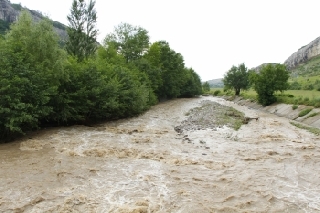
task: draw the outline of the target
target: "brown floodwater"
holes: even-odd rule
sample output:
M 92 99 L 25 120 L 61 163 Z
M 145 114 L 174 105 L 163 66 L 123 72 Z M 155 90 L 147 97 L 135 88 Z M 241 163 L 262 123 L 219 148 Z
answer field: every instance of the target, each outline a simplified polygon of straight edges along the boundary
M 8 144 L 0 144 L 0 212 L 104 212 L 127 213 L 175 212 L 179 213 L 198 212 L 320 212 L 320 138 L 312 134 L 291 125 L 290 120 L 237 105 L 219 98 L 209 97 L 188 99 L 178 99 L 158 104 L 139 117 L 103 123 L 94 127 L 76 126 L 42 130 L 24 139 Z M 179 135 L 173 128 L 186 118 L 186 113 L 192 108 L 199 106 L 202 100 L 211 100 L 225 105 L 232 106 L 243 112 L 249 117 L 259 117 L 259 121 L 253 120 L 236 131 L 226 127 L 193 131 L 185 131 Z

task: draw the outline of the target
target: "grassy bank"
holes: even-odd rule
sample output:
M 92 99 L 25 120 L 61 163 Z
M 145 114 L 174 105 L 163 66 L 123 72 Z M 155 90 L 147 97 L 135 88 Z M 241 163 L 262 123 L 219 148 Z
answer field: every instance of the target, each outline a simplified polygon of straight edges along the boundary
M 282 93 L 278 92 L 276 94 L 278 104 L 279 103 L 283 103 L 297 105 L 305 105 L 309 106 L 320 107 L 320 91 L 312 90 L 288 90 Z M 230 95 L 234 95 L 233 91 L 224 92 L 222 88 L 211 88 L 210 92 L 208 94 L 216 96 Z M 255 91 L 251 89 L 246 91 L 242 91 L 240 94 L 243 98 L 257 101 L 257 95 Z

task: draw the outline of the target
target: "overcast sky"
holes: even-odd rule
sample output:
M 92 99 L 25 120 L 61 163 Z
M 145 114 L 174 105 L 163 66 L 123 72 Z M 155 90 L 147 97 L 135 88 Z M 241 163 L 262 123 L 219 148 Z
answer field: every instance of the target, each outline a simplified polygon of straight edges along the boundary
M 162 40 L 169 42 L 171 48 L 183 55 L 187 67 L 192 67 L 200 76 L 203 81 L 220 78 L 234 65 L 244 63 L 250 68 L 269 62 L 282 63 L 293 53 L 303 46 L 320 36 L 320 10 L 320 0 L 186 0 L 96 0 L 96 6 L 98 18 L 97 23 L 99 31 L 98 39 L 100 43 L 106 35 L 113 31 L 114 27 L 122 22 L 140 26 L 149 31 L 151 42 Z M 54 20 L 68 25 L 66 17 L 70 11 L 72 0 L 11 0 L 12 3 L 18 3 L 33 10 L 39 10 Z

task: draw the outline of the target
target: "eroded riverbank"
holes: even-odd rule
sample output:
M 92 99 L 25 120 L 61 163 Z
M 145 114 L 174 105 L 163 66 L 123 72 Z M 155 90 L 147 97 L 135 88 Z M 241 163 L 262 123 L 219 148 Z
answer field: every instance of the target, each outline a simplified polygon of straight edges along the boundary
M 191 99 L 179 99 L 161 103 L 139 117 L 107 123 L 94 127 L 77 126 L 66 128 L 60 128 L 42 131 L 31 139 L 26 139 L 13 143 L 0 145 L 0 212 L 7 212 L 217 212 L 320 212 L 320 138 L 305 131 L 292 126 L 287 119 L 251 109 L 215 97 L 203 97 Z M 212 129 L 184 130 L 180 135 L 173 129 L 187 119 L 186 113 L 191 109 L 200 106 L 203 100 L 215 101 L 221 104 L 231 106 L 243 112 L 249 117 L 259 117 L 259 121 L 253 120 L 236 131 L 226 127 Z

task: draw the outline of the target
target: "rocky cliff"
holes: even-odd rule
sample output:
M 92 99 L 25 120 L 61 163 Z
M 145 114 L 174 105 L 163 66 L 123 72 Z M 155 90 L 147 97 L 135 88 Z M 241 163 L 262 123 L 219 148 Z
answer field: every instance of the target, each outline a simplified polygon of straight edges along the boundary
M 320 37 L 318 37 L 307 45 L 302 47 L 296 52 L 291 55 L 284 63 L 288 68 L 289 70 L 294 68 L 299 64 L 303 63 L 318 55 L 320 55 Z
M 0 0 L 0 19 L 1 19 L 8 22 L 12 23 L 12 22 L 16 21 L 17 18 L 19 14 L 19 12 L 13 8 L 8 0 Z
M 20 4 L 11 4 L 9 0 L 0 0 L 0 20 L 3 20 L 4 22 L 11 23 L 17 20 L 18 17 L 22 9 L 24 9 L 28 10 L 31 14 L 33 18 L 33 20 L 37 21 L 42 20 L 44 16 L 40 12 L 26 8 L 22 8 Z M 66 26 L 59 22 L 54 21 L 53 24 L 55 30 L 62 40 L 63 40 L 67 37 Z

